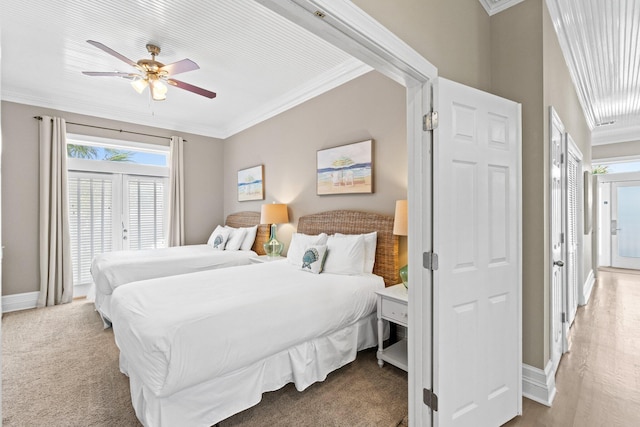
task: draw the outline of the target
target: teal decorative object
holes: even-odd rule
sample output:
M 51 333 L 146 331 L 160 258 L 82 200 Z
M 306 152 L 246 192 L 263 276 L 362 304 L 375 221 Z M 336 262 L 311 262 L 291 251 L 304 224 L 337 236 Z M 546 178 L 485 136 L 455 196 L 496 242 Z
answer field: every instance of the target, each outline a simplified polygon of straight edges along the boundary
M 310 270 L 311 270 L 311 264 L 319 260 L 319 255 L 317 249 L 313 248 L 309 248 L 304 254 L 303 256 L 303 260 L 302 269 L 306 268 Z
M 408 290 L 408 265 L 406 265 L 399 269 L 399 274 L 403 283 L 406 289 L 407 288 Z

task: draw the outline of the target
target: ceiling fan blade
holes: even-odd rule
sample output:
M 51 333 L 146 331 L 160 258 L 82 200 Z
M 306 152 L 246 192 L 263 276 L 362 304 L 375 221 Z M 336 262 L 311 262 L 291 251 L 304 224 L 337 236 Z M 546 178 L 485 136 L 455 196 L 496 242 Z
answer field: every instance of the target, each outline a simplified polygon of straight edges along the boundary
M 119 77 L 126 78 L 130 79 L 138 75 L 133 73 L 119 72 L 97 72 L 83 71 L 82 74 L 89 76 L 98 76 Z
M 196 70 L 200 68 L 196 63 L 189 59 L 185 59 L 169 64 L 165 65 L 159 69 L 162 71 L 166 71 L 168 75 L 174 75 L 190 71 Z
M 172 79 L 168 79 L 167 82 L 173 86 L 189 91 L 194 93 L 211 99 L 216 97 L 216 93 L 178 80 Z
M 134 67 L 138 68 L 138 64 L 135 62 L 117 52 L 101 43 L 96 41 L 91 40 L 87 40 L 88 43 L 96 47 L 117 58 Z

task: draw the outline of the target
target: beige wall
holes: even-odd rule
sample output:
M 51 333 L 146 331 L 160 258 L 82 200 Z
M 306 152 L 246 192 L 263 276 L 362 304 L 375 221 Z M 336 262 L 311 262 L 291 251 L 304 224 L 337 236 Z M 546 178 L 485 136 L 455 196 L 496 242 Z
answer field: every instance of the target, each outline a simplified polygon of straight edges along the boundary
M 42 115 L 53 115 L 63 117 L 68 121 L 170 137 L 175 132 L 167 130 L 119 122 L 9 102 L 2 102 L 2 137 L 3 141 L 2 164 L 2 232 L 4 249 L 3 256 L 2 295 L 11 295 L 39 290 L 38 263 L 38 189 L 39 172 L 38 141 L 38 122 L 32 117 Z M 212 138 L 188 134 L 178 134 L 188 140 L 185 144 L 185 233 L 189 244 L 205 242 L 214 226 L 223 220 L 223 207 L 221 203 L 223 176 L 223 142 Z M 73 133 L 168 145 L 168 140 L 140 136 L 71 125 L 66 130 Z
M 527 0 L 493 16 L 491 24 L 492 92 L 499 95 L 522 103 L 523 137 L 523 362 L 543 370 L 550 356 L 549 321 L 549 258 L 548 211 L 549 207 L 548 182 L 548 125 L 549 105 L 554 106 L 583 155 L 583 165 L 589 170 L 591 154 L 589 131 L 551 22 L 544 0 Z M 591 235 L 586 235 L 583 240 L 583 278 L 592 269 L 591 254 Z
M 640 156 L 640 141 L 629 141 L 627 142 L 598 145 L 592 147 L 592 157 L 594 161 L 600 159 L 607 159 L 623 157 L 629 157 L 633 156 L 636 157 Z
M 358 6 L 394 33 L 437 67 L 439 76 L 486 91 L 491 90 L 490 18 L 478 0 L 448 0 L 444 1 L 426 0 L 351 0 Z
M 546 166 L 544 146 L 543 91 L 543 47 L 541 17 L 543 4 L 538 0 L 523 2 L 491 17 L 492 92 L 522 104 L 522 133 L 523 219 L 523 361 L 529 365 L 544 368 L 546 353 L 546 331 L 548 327 L 546 320 L 546 282 L 544 276 L 546 233 L 540 230 L 545 230 L 546 208 L 544 181 Z
M 404 87 L 374 71 L 328 92 L 225 140 L 225 171 L 224 200 L 225 214 L 242 210 L 259 211 L 262 203 L 280 202 L 289 204 L 290 224 L 279 226 L 277 235 L 287 246 L 300 216 L 321 211 L 337 209 L 354 209 L 393 215 L 396 200 L 407 198 L 406 104 Z M 374 140 L 374 194 L 322 196 L 316 195 L 316 150 L 370 139 Z M 238 202 L 236 189 L 238 169 L 264 164 L 266 199 L 262 201 Z

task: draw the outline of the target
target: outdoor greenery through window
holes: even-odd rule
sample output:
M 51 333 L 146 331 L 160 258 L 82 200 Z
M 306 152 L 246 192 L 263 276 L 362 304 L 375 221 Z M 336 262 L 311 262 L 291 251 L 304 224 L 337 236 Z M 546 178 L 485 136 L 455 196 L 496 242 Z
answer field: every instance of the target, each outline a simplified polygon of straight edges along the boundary
M 93 258 L 98 254 L 115 250 L 129 250 L 152 249 L 165 247 L 166 221 L 168 190 L 168 147 L 137 144 L 127 145 L 119 141 L 111 141 L 94 138 L 84 141 L 79 138 L 70 138 L 67 145 L 70 230 L 71 236 L 74 286 L 91 284 L 90 268 Z

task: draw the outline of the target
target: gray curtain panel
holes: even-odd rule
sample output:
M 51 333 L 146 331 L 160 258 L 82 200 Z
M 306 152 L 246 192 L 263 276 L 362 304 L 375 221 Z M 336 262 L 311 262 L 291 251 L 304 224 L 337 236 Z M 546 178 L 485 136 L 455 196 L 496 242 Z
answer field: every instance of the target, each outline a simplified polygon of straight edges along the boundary
M 185 244 L 184 220 L 184 180 L 183 149 L 184 143 L 183 138 L 172 135 L 170 145 L 170 156 L 169 205 L 168 228 L 168 246 L 181 246 Z
M 71 302 L 73 295 L 73 285 L 68 200 L 67 175 L 66 124 L 64 119 L 56 117 L 43 116 L 39 123 L 40 179 L 39 218 L 40 290 L 37 306 L 42 307 Z

